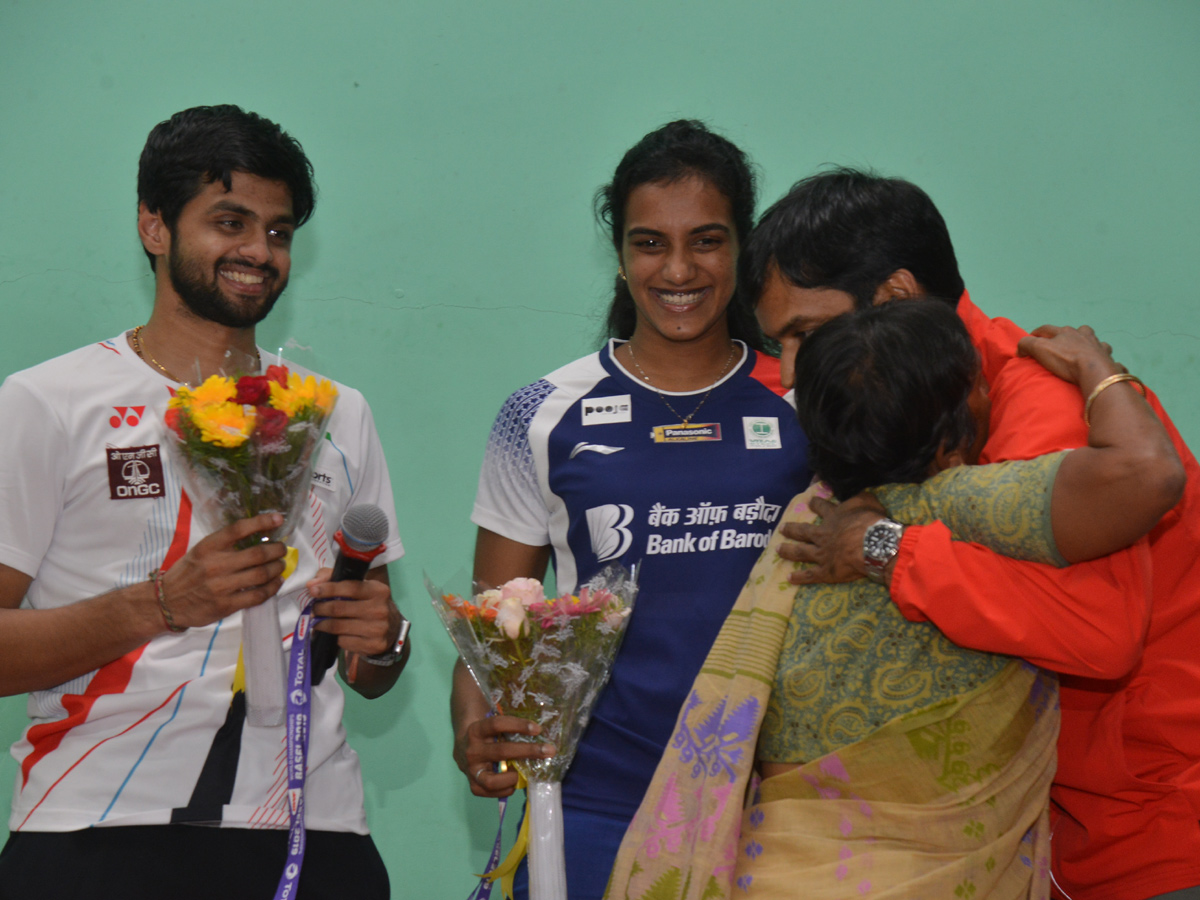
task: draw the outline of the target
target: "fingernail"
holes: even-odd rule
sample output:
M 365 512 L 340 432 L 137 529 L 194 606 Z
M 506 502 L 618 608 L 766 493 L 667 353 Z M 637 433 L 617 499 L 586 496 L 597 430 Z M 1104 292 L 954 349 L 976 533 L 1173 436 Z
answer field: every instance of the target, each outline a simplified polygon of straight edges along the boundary
M 542 747 L 542 752 L 545 757 L 553 756 L 555 752 L 555 748 L 553 744 L 544 744 Z

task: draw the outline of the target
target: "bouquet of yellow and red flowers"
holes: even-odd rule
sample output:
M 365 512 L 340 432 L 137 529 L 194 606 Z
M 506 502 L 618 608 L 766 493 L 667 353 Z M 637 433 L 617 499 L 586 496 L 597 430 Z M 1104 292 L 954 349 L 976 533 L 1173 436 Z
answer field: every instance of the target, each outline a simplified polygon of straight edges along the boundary
M 268 512 L 282 513 L 285 522 L 275 531 L 252 540 L 286 539 L 295 528 L 312 476 L 312 467 L 338 394 L 330 381 L 290 371 L 286 366 L 271 365 L 264 374 L 234 378 L 214 374 L 197 387 L 179 386 L 168 405 L 165 421 L 192 500 L 205 523 L 214 530 L 235 521 Z M 243 644 L 246 679 L 247 719 L 254 725 L 282 724 L 284 664 L 277 602 L 275 598 L 243 612 Z
M 497 588 L 477 591 L 471 600 L 438 589 L 425 579 L 435 609 L 470 673 L 497 712 L 536 721 L 543 728 L 539 736 L 510 735 L 511 741 L 552 742 L 557 750 L 552 758 L 514 762 L 528 785 L 530 900 L 555 900 L 566 896 L 562 840 L 561 785 L 593 707 L 608 678 L 637 594 L 636 573 L 616 564 L 606 567 L 575 593 L 546 598 L 541 582 L 530 578 L 516 578 Z

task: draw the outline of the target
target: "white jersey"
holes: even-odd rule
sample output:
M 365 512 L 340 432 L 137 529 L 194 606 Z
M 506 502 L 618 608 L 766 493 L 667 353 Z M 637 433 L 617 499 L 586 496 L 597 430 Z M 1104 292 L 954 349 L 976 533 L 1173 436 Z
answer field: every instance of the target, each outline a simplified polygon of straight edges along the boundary
M 201 823 L 253 828 L 287 828 L 285 728 L 250 727 L 244 722 L 244 694 L 235 683 L 241 640 L 240 612 L 209 626 L 161 636 L 94 672 L 29 697 L 30 727 L 11 750 L 19 765 L 9 826 L 12 831 L 63 831 L 110 825 Z M 37 609 L 59 607 L 142 581 L 155 569 L 171 565 L 204 535 L 167 450 L 163 418 L 172 384 L 136 357 L 122 334 L 10 376 L 0 388 L 0 417 L 11 426 L 0 432 L 0 562 L 34 577 L 22 606 Z M 397 533 L 390 482 L 370 410 L 360 392 L 338 385 L 340 395 L 320 451 L 305 511 L 290 543 L 299 549 L 299 565 L 278 596 L 286 650 L 310 581 L 320 567 L 332 565 L 337 551 L 332 539 L 348 506 L 360 503 L 378 504 L 392 524 L 386 549 L 375 565 L 397 560 L 403 552 Z M 358 758 L 344 738 L 342 689 L 328 676 L 313 692 L 306 816 L 311 829 L 367 833 Z

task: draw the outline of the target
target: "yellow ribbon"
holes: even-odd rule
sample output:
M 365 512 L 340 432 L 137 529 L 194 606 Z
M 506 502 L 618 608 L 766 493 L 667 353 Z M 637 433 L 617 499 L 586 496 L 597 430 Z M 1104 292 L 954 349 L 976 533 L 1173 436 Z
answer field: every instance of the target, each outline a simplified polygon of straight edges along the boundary
M 529 828 L 529 806 L 526 802 L 524 814 L 515 843 L 506 858 L 494 869 L 479 877 L 486 878 L 493 883 L 499 879 L 504 896 L 509 900 L 513 900 L 514 894 L 513 889 L 516 871 L 521 861 L 525 856 L 528 850 Z M 519 774 L 517 789 L 527 789 L 527 783 L 523 774 Z
M 295 572 L 298 562 L 298 548 L 288 545 L 284 545 L 287 546 L 287 551 L 283 559 L 285 567 L 281 576 L 283 580 L 287 579 Z

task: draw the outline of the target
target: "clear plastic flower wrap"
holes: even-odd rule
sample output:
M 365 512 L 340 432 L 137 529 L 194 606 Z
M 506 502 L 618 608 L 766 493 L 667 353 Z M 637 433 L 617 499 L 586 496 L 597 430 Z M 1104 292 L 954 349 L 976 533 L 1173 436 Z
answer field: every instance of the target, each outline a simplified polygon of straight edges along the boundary
M 170 451 L 178 462 L 187 491 L 202 522 L 212 530 L 268 511 L 284 515 L 283 525 L 247 541 L 286 540 L 294 531 L 309 490 L 313 465 L 338 395 L 331 381 L 295 373 L 283 365 L 271 365 L 264 374 L 232 378 L 215 374 L 196 387 L 180 386 L 170 401 L 165 417 Z M 282 725 L 284 717 L 284 661 L 277 598 L 243 612 L 243 654 L 246 684 L 247 722 L 261 726 Z M 289 568 L 294 564 L 295 552 L 289 549 Z
M 510 740 L 555 744 L 556 755 L 548 759 L 514 761 L 528 785 L 530 828 L 530 895 L 533 900 L 557 900 L 566 896 L 562 849 L 561 781 L 571 763 L 594 704 L 607 681 L 637 595 L 636 571 L 614 563 L 599 572 L 575 593 L 546 598 L 539 580 L 516 578 L 495 589 L 477 589 L 471 600 L 439 589 L 425 578 L 435 609 L 471 675 L 498 713 L 530 719 L 543 727 L 539 736 L 512 735 Z

